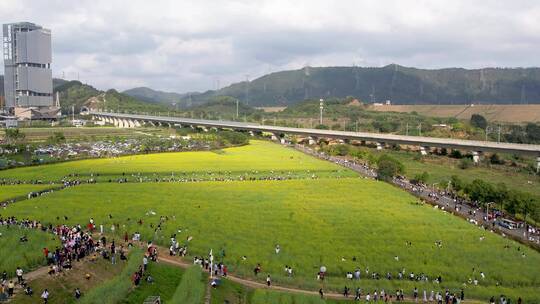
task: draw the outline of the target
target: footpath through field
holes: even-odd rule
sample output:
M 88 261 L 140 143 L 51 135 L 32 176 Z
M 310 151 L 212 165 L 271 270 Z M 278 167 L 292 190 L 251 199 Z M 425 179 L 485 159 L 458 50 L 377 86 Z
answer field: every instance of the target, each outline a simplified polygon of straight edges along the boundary
M 47 275 L 48 270 L 48 266 L 42 266 L 32 271 L 25 274 L 24 273 L 24 278 L 25 282 L 31 281 L 41 277 L 45 275 Z M 18 294 L 23 291 L 22 286 L 19 284 L 15 284 L 14 293 L 13 297 L 8 298 L 5 302 L 9 302 Z M 10 281 L 17 282 L 17 277 L 9 279 L 8 278 L 8 282 Z
M 226 279 L 249 288 L 256 289 L 262 289 L 290 293 L 294 293 L 315 296 L 319 297 L 319 292 L 315 291 L 296 288 L 281 286 L 273 284 L 270 288 L 264 283 L 254 281 L 245 279 L 229 274 L 224 278 Z M 187 262 L 176 256 L 160 255 L 159 257 L 159 261 L 185 268 L 193 266 L 195 264 Z M 324 299 L 341 300 L 347 300 L 354 301 L 354 294 L 346 298 L 343 294 L 338 293 L 324 292 Z M 484 302 L 473 300 L 466 300 L 461 302 L 462 303 L 472 304 L 477 303 L 482 303 Z M 414 298 L 405 296 L 405 302 L 414 302 Z M 167 248 L 159 247 L 159 252 L 167 252 Z M 140 245 L 145 247 L 145 244 Z

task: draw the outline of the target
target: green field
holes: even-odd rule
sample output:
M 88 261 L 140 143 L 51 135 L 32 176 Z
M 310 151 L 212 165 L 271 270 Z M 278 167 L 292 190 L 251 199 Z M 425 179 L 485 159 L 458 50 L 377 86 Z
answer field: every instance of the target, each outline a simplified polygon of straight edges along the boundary
M 305 304 L 327 304 L 348 303 L 348 301 L 328 300 L 322 300 L 319 296 L 289 293 L 274 291 L 266 289 L 253 289 L 239 284 L 226 279 L 221 279 L 218 287 L 211 290 L 211 304 L 218 304 L 226 303 L 233 304 L 274 304 L 272 303 L 294 304 L 298 303 Z M 351 297 L 354 298 L 354 293 Z
M 54 187 L 54 185 L 46 184 L 36 184 L 38 185 L 30 184 L 22 184 L 18 185 L 0 185 L 0 202 L 14 198 L 28 195 L 30 192 L 43 190 L 48 189 Z
M 123 173 L 130 174 L 136 174 L 140 173 L 145 175 L 158 174 L 171 176 L 171 173 L 185 173 L 229 172 L 239 174 L 246 173 L 265 172 L 284 173 L 301 171 L 305 173 L 330 172 L 340 171 L 351 176 L 355 174 L 336 165 L 312 158 L 292 149 L 286 149 L 275 144 L 263 141 L 252 141 L 250 145 L 244 147 L 230 148 L 217 151 L 199 152 L 180 152 L 129 156 L 114 158 L 95 159 L 53 164 L 41 166 L 39 170 L 34 167 L 26 167 L 0 171 L 0 178 L 24 180 L 32 180 L 36 179 L 57 181 L 70 174 L 76 173 L 80 175 L 88 176 L 93 173 L 102 176 L 117 176 Z
M 211 247 L 218 252 L 223 248 L 226 253 L 224 260 L 236 274 L 252 278 L 252 270 L 256 263 L 261 263 L 265 274 L 270 272 L 275 282 L 318 290 L 319 282 L 314 280 L 319 266 L 326 265 L 329 271 L 328 286 L 338 290 L 346 283 L 344 272 L 366 267 L 383 275 L 388 271 L 395 276 L 401 268 L 418 273 L 424 273 L 432 277 L 442 275 L 446 287 L 458 288 L 471 277 L 479 277 L 479 270 L 487 274 L 479 287 L 467 286 L 467 293 L 483 298 L 500 293 L 537 297 L 531 292 L 540 286 L 540 254 L 503 238 L 475 227 L 458 218 L 424 205 L 419 205 L 414 197 L 382 182 L 354 178 L 334 179 L 279 181 L 174 183 L 114 184 L 85 185 L 68 189 L 43 197 L 11 205 L 4 211 L 7 215 L 40 219 L 46 223 L 55 222 L 57 215 L 67 215 L 71 224 L 86 223 L 91 216 L 100 224 L 109 227 L 114 223 L 123 223 L 127 232 L 141 231 L 144 240 L 153 239 L 165 246 L 171 234 L 176 232 L 180 241 L 193 236 L 189 245 L 191 255 L 206 255 Z M 398 286 L 411 291 L 417 282 L 377 280 L 361 280 L 365 288 L 383 288 L 391 290 Z M 295 271 L 294 278 L 287 278 L 283 273 L 283 265 L 291 265 Z M 168 216 L 160 233 L 153 232 L 161 216 Z M 281 245 L 282 251 L 278 256 L 273 252 L 276 244 Z M 422 288 L 439 288 L 430 283 L 421 283 Z M 434 244 L 439 239 L 444 247 L 438 248 Z M 136 223 L 139 219 L 143 219 L 143 226 Z M 505 288 L 495 287 L 498 281 Z M 481 236 L 487 237 L 483 242 L 478 241 Z M 399 254 L 399 263 L 393 259 Z M 119 238 L 123 231 L 116 231 Z M 405 245 L 408 240 L 413 246 Z
M 208 279 L 206 275 L 203 275 L 202 271 L 200 267 L 195 265 L 188 268 L 183 275 L 180 282 L 174 291 L 174 293 L 170 299 L 171 300 L 165 300 L 166 303 L 198 304 L 203 302 L 208 283 Z
M 346 285 L 353 289 L 358 286 L 365 290 L 383 289 L 391 291 L 401 287 L 409 295 L 415 286 L 422 290 L 465 289 L 466 296 L 485 300 L 494 295 L 506 294 L 514 298 L 520 296 L 531 302 L 540 302 L 540 254 L 524 246 L 474 226 L 454 216 L 420 203 L 411 195 L 386 183 L 354 177 L 355 173 L 269 142 L 253 141 L 251 145 L 214 152 L 190 152 L 144 155 L 111 159 L 86 160 L 31 168 L 19 168 L 0 172 L 0 177 L 41 178 L 57 179 L 69 173 L 89 174 L 89 172 L 114 175 L 125 173 L 164 174 L 168 172 L 194 172 L 201 174 L 226 171 L 237 172 L 302 172 L 308 178 L 308 173 L 337 172 L 341 178 L 299 179 L 283 181 L 229 181 L 170 183 L 100 183 L 73 187 L 42 197 L 13 204 L 4 209 L 2 215 L 41 220 L 45 223 L 57 223 L 57 217 L 68 216 L 68 224 L 86 224 L 92 216 L 98 225 L 103 224 L 107 234 L 119 239 L 125 233 L 141 232 L 143 240 L 150 240 L 167 247 L 171 234 L 176 233 L 180 242 L 188 245 L 190 257 L 207 255 L 212 247 L 218 261 L 223 261 L 235 275 L 263 282 L 268 273 L 277 284 L 315 290 L 321 287 L 338 292 Z M 443 284 L 394 279 L 402 268 L 406 273 L 427 274 L 432 281 L 438 274 L 442 276 Z M 258 304 L 276 296 L 286 302 L 298 302 L 294 296 L 268 294 L 259 290 L 250 296 Z M 358 282 L 345 280 L 345 272 L 362 269 L 362 279 Z M 329 270 L 325 282 L 316 281 L 317 270 L 324 265 Z M 365 269 L 381 274 L 381 280 L 366 278 Z M 251 270 L 260 262 L 263 272 L 256 278 Z M 285 265 L 293 266 L 294 277 L 287 277 L 284 272 Z M 479 279 L 478 287 L 466 283 L 470 277 Z M 113 223 L 121 225 L 113 234 L 110 229 Z M 279 244 L 282 251 L 277 255 L 273 249 Z M 386 272 L 392 273 L 393 280 L 386 280 Z M 486 274 L 485 280 L 480 278 L 480 270 Z M 434 244 L 441 241 L 441 248 Z
M 43 265 L 46 265 L 46 261 L 41 250 L 45 247 L 52 251 L 61 243 L 51 234 L 33 229 L 27 229 L 16 227 L 0 226 L 0 272 L 7 271 L 10 277 L 14 277 L 16 268 L 20 267 L 26 272 Z M 27 236 L 28 242 L 20 242 L 21 236 Z
M 155 263 L 150 263 L 146 273 L 151 275 L 153 279 L 152 284 L 146 281 L 142 281 L 138 288 L 134 289 L 127 298 L 120 302 L 124 304 L 138 304 L 143 303 L 146 298 L 150 296 L 160 296 L 162 300 L 167 300 L 172 296 L 178 284 L 180 284 L 184 270 L 178 267 L 165 264 Z

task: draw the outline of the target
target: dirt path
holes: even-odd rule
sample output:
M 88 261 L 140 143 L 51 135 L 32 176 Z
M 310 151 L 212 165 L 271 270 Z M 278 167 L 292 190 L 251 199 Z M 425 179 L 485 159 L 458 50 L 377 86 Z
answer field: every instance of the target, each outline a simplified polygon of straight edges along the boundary
M 301 294 L 315 296 L 319 296 L 318 291 L 314 291 L 275 285 L 274 284 L 270 287 L 263 283 L 257 282 L 250 280 L 240 278 L 230 274 L 225 278 L 231 281 L 253 289 L 265 289 L 284 292 Z M 159 255 L 159 261 L 184 268 L 188 268 L 194 264 L 183 261 L 180 257 L 172 257 L 168 255 Z M 354 290 L 352 290 L 350 295 L 347 299 L 341 293 L 332 293 L 324 292 L 324 299 L 345 300 L 354 301 Z M 483 302 L 472 300 L 467 300 L 460 302 L 469 304 L 476 303 L 483 303 Z M 414 302 L 414 299 L 405 296 L 405 301 Z M 164 248 L 158 247 L 159 252 L 169 252 Z M 208 297 L 208 302 L 204 303 L 210 303 Z
M 43 266 L 25 274 L 23 274 L 23 277 L 25 282 L 29 282 L 45 275 L 47 275 L 48 270 L 48 266 Z M 14 290 L 14 294 L 12 298 L 8 299 L 7 303 L 8 302 L 14 297 L 23 292 L 22 286 L 18 284 L 16 284 Z M 9 279 L 8 278 L 8 282 L 10 281 L 17 282 L 17 277 Z
M 270 287 L 263 283 L 245 279 L 230 274 L 225 278 L 231 281 L 253 289 L 265 289 L 290 293 L 294 293 L 315 296 L 319 296 L 318 291 L 307 290 L 296 288 L 282 286 L 274 284 Z M 159 261 L 180 267 L 184 269 L 193 266 L 193 264 L 185 261 L 178 257 L 174 257 L 167 255 L 159 255 Z M 48 266 L 43 266 L 25 274 L 24 277 L 25 281 L 29 282 L 47 275 L 48 270 Z M 325 299 L 346 300 L 354 301 L 354 290 L 351 290 L 351 295 L 346 299 L 342 294 L 325 292 L 324 297 Z M 204 303 L 209 304 L 211 303 L 211 290 L 207 284 Z M 16 285 L 14 296 L 22 292 L 20 285 Z M 479 301 L 467 300 L 461 303 L 482 303 Z M 73 264 L 74 268 L 85 262 L 84 260 Z M 158 247 L 159 252 L 168 252 L 166 248 Z M 405 301 L 413 302 L 414 300 L 409 297 L 405 297 Z M 145 248 L 145 244 L 141 243 L 141 247 Z M 15 282 L 16 278 L 12 280 Z

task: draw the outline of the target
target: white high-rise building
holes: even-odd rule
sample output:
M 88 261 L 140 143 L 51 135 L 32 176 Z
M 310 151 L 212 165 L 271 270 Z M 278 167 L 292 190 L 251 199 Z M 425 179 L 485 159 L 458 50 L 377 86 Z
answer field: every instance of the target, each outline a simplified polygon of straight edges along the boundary
M 50 30 L 29 22 L 3 24 L 3 43 L 4 77 L 5 107 L 20 118 L 35 119 L 55 119 L 59 109 L 54 106 L 51 64 L 52 60 L 51 37 Z

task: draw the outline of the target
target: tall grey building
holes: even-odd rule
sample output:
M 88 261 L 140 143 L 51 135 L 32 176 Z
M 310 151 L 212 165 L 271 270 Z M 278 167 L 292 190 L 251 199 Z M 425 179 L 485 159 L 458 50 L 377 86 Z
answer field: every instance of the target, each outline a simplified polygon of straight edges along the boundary
M 19 22 L 21 23 L 3 24 L 3 54 L 5 73 L 4 78 L 5 106 L 12 111 L 27 112 L 31 110 L 36 112 L 34 115 L 30 114 L 28 118 L 44 118 L 37 114 L 40 112 L 44 113 L 49 111 L 53 106 L 53 90 L 51 64 L 52 60 L 51 41 L 51 31 L 35 24 L 27 22 Z

